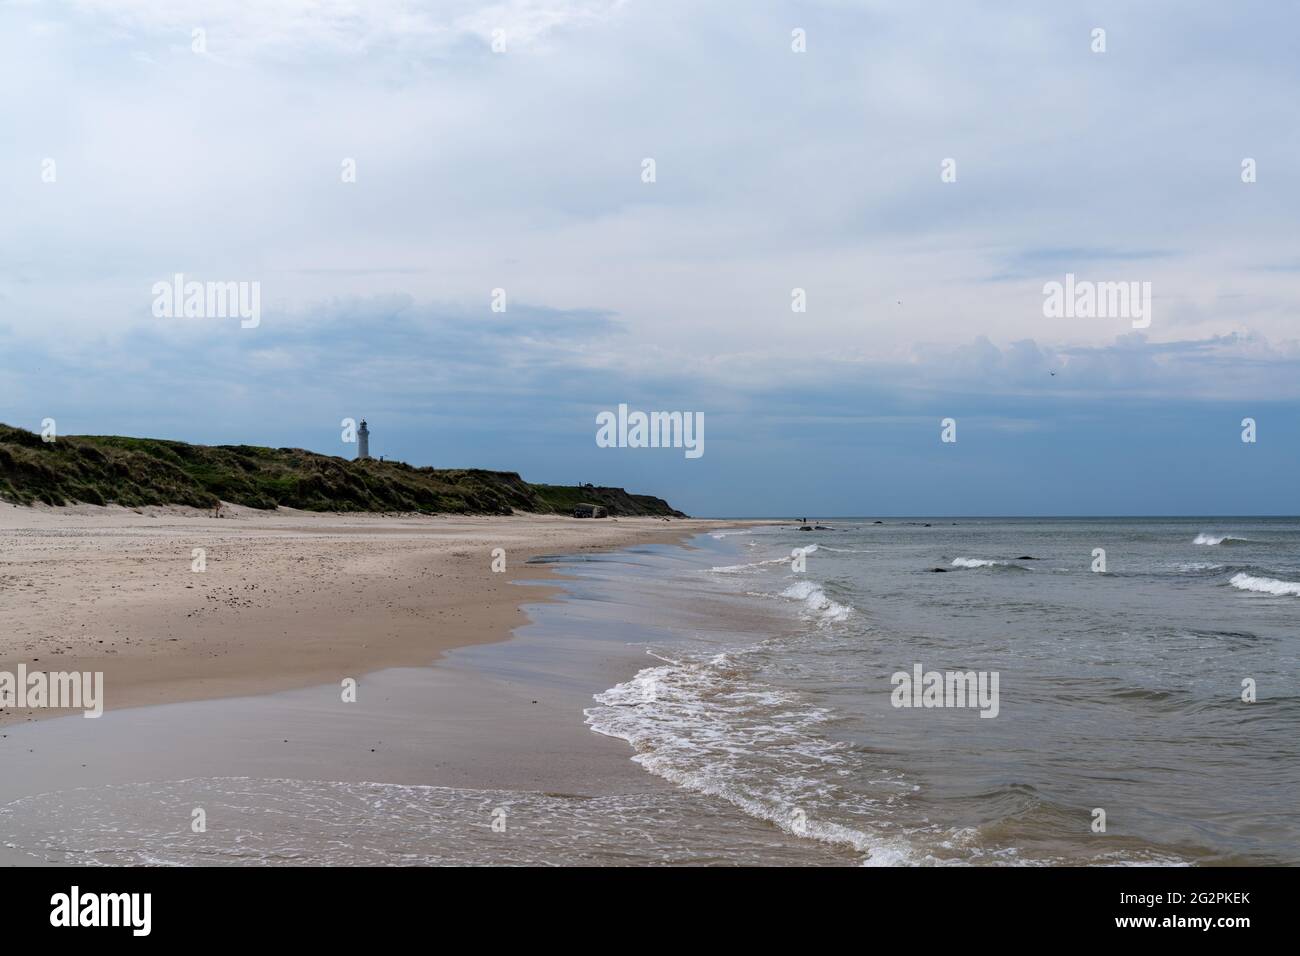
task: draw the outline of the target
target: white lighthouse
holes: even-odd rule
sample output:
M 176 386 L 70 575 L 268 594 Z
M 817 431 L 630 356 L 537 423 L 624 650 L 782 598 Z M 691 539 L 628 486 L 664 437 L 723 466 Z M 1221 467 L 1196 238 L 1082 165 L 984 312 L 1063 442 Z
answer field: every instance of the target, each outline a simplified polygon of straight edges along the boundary
M 359 460 L 370 458 L 368 444 L 369 432 L 366 421 L 362 419 L 357 435 L 358 439 L 358 448 L 357 459 Z

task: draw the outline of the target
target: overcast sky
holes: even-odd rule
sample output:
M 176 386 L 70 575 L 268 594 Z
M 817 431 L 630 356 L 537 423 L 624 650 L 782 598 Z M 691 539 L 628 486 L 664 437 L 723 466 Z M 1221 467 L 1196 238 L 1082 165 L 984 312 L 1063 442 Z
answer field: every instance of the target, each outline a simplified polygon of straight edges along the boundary
M 351 456 L 339 436 L 342 417 L 369 418 L 373 451 L 420 465 L 504 467 L 537 481 L 625 484 L 700 514 L 1296 514 L 1300 469 L 1300 139 L 1296 7 L 1279 3 L 675 2 L 503 2 L 87 0 L 0 4 L 0 421 L 37 430 L 51 416 L 62 433 L 106 433 L 298 447 Z M 688 461 L 679 449 L 598 449 L 594 415 L 619 405 L 705 413 L 705 455 Z M 178 273 L 199 281 L 260 282 L 261 320 L 155 317 L 152 285 Z M 1113 317 L 1045 318 L 1044 282 L 1082 280 L 1151 282 L 1150 327 Z M 957 419 L 957 443 L 939 441 L 943 417 Z M 1257 419 L 1258 442 L 1241 442 L 1242 418 Z M 806 290 L 807 312 L 791 312 L 792 289 Z M 505 289 L 506 312 L 491 310 L 493 289 Z

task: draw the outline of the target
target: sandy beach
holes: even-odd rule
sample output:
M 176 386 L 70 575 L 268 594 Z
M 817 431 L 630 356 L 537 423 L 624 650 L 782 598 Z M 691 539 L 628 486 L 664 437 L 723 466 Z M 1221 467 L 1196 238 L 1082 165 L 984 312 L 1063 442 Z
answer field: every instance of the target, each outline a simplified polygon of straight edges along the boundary
M 384 668 L 427 664 L 452 647 L 502 640 L 525 619 L 518 606 L 525 595 L 510 582 L 545 580 L 551 571 L 527 561 L 539 555 L 610 549 L 637 543 L 675 541 L 718 522 L 627 518 L 594 521 L 550 516 L 471 517 L 314 514 L 284 509 L 269 513 L 227 505 L 220 518 L 189 508 L 7 507 L 0 509 L 0 610 L 8 624 L 0 638 L 0 670 L 103 671 L 106 709 L 254 694 L 340 681 Z M 69 713 L 61 710 L 0 710 L 0 725 Z M 493 572 L 493 550 L 504 551 L 505 572 Z M 540 601 L 545 590 L 531 588 L 526 597 Z M 199 548 L 204 570 L 195 571 Z
M 0 731 L 0 865 L 175 863 L 197 864 L 772 863 L 852 862 L 851 856 L 799 839 L 722 803 L 706 804 L 635 765 L 627 742 L 592 730 L 582 719 L 595 694 L 635 674 L 647 661 L 644 643 L 686 626 L 693 633 L 749 641 L 766 634 L 770 617 L 701 583 L 667 595 L 632 578 L 597 602 L 555 568 L 610 567 L 618 581 L 640 561 L 676 561 L 722 522 L 693 520 L 348 516 L 230 511 L 221 519 L 181 510 L 8 509 L 4 529 L 3 599 L 11 621 L 0 669 L 103 670 L 107 704 L 99 720 L 52 709 L 5 713 Z M 341 702 L 340 680 L 357 677 L 357 701 Z M 207 571 L 191 571 L 192 548 L 206 548 Z M 492 572 L 492 549 L 505 549 L 508 570 Z M 190 814 L 205 812 L 208 830 L 194 832 Z M 526 564 L 539 555 L 568 555 L 562 562 Z M 509 815 L 509 836 L 493 828 Z

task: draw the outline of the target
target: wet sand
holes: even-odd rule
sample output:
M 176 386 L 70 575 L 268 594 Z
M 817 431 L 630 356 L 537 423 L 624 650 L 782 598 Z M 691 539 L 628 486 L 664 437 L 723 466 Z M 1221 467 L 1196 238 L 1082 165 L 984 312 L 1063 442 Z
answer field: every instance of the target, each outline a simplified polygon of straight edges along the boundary
M 0 612 L 7 625 L 0 635 L 0 670 L 103 671 L 107 709 L 252 694 L 338 682 L 380 669 L 427 664 L 452 647 L 502 640 L 524 620 L 515 581 L 548 579 L 550 568 L 525 563 L 537 555 L 608 549 L 640 542 L 673 541 L 719 522 L 638 518 L 593 521 L 551 516 L 484 517 L 339 515 L 224 507 L 220 519 L 193 509 L 0 507 Z M 0 727 L 68 712 L 0 710 Z M 491 570 L 495 548 L 504 549 L 505 573 Z M 206 570 L 194 572 L 195 549 L 202 549 Z

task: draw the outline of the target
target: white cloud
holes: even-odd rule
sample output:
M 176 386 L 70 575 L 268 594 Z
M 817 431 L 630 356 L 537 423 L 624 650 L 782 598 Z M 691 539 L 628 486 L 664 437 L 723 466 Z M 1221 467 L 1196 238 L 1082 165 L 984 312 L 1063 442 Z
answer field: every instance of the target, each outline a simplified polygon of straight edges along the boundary
M 154 42 L 171 36 L 171 44 L 189 49 L 192 29 L 204 29 L 212 55 L 235 61 L 266 59 L 305 60 L 347 59 L 379 55 L 429 56 L 446 54 L 452 45 L 468 36 L 490 43 L 494 30 L 505 30 L 509 48 L 525 49 L 540 42 L 553 30 L 599 22 L 617 8 L 622 0 L 505 0 L 487 5 L 466 0 L 441 0 L 435 3 L 403 0 L 224 0 L 216 4 L 209 0 L 75 0 L 82 16 L 108 23 L 132 40 Z
M 1295 272 L 1273 266 L 1300 259 L 1290 212 L 1300 198 L 1289 128 L 1270 118 L 1288 114 L 1297 66 L 1283 54 L 1287 14 L 1254 2 L 1247 17 L 1102 4 L 1113 44 L 1105 60 L 1088 53 L 1082 15 L 1036 3 L 993 12 L 964 3 L 779 6 L 661 2 L 241 2 L 84 0 L 67 12 L 53 4 L 0 10 L 0 53 L 26 84 L 0 92 L 0 120 L 13 141 L 0 160 L 0 316 L 24 339 L 48 343 L 148 329 L 151 282 L 178 270 L 201 278 L 261 280 L 266 308 L 286 315 L 335 298 L 401 295 L 486 316 L 490 289 L 506 287 L 513 302 L 617 313 L 625 331 L 582 358 L 597 367 L 677 370 L 730 389 L 755 372 L 813 381 L 829 363 L 904 368 L 914 355 L 958 353 L 980 335 L 1000 354 L 1002 375 L 1021 340 L 1057 356 L 1110 348 L 1125 322 L 1044 319 L 1041 284 L 1064 274 L 1152 281 L 1156 307 L 1150 344 L 1238 337 L 1216 354 L 1236 388 L 1266 382 L 1254 365 L 1285 362 L 1300 304 Z M 1 27 L 58 16 L 61 29 L 36 37 Z M 1240 155 L 1260 156 L 1261 182 L 1246 187 L 1236 178 Z M 48 155 L 59 160 L 58 184 L 41 185 L 37 163 Z M 792 54 L 788 32 L 794 23 L 809 30 L 809 52 Z M 641 158 L 656 157 L 660 179 L 652 187 L 638 180 Z M 207 29 L 210 58 L 190 53 L 190 29 Z M 491 30 L 505 28 L 512 56 L 488 53 Z M 1180 65 L 1189 48 L 1217 69 L 1190 73 Z M 940 183 L 939 160 L 957 157 L 958 183 Z M 807 289 L 808 313 L 790 312 L 790 289 Z M 358 182 L 340 183 L 343 158 L 357 160 Z M 927 375 L 957 373 L 939 362 Z

